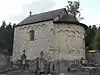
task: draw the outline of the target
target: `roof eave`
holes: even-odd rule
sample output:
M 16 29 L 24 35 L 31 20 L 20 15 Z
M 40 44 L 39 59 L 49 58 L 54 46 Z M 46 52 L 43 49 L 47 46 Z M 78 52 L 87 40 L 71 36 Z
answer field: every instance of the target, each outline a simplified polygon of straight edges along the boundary
M 35 22 L 23 24 L 18 24 L 15 26 L 13 27 L 17 27 L 27 25 L 38 23 L 48 21 L 54 20 L 53 19 L 49 19 L 47 20 L 46 20 Z
M 75 24 L 83 26 L 85 30 L 88 29 L 88 26 L 82 23 L 78 22 L 66 21 L 53 21 L 53 23 L 57 24 L 61 23 L 70 24 Z

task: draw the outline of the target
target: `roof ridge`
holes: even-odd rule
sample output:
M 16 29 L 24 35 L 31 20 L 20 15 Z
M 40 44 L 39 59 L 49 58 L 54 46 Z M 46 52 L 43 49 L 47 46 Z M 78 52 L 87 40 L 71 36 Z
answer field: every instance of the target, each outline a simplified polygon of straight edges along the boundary
M 60 8 L 60 9 L 50 10 L 51 11 L 41 12 L 41 13 L 33 14 L 33 15 L 31 15 L 31 16 L 34 16 L 35 15 L 43 14 L 43 13 L 50 13 L 50 12 L 53 12 L 58 10 L 66 10 L 66 8 Z M 66 11 L 67 12 L 67 11 Z M 30 15 L 29 16 L 30 16 Z

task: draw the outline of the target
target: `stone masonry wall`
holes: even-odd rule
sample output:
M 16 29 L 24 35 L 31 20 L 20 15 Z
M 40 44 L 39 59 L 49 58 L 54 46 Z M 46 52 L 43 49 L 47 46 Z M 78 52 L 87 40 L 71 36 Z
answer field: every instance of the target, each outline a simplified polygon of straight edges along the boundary
M 44 22 L 33 24 L 22 26 L 17 27 L 15 28 L 14 37 L 13 53 L 13 60 L 19 59 L 22 53 L 22 50 L 25 49 L 26 50 L 26 54 L 28 58 L 29 59 L 33 59 L 37 57 L 38 55 L 39 57 L 40 51 L 43 51 L 48 54 L 49 49 L 49 45 L 53 43 L 53 33 L 51 29 L 53 28 L 53 24 L 52 21 L 47 21 L 49 22 Z M 35 37 L 34 41 L 30 41 L 29 38 L 29 34 L 30 30 L 34 30 L 35 32 Z
M 33 59 L 37 57 L 38 55 L 39 57 L 40 51 L 44 51 L 45 53 L 46 58 L 47 56 L 51 56 L 55 61 L 56 58 L 56 60 L 64 58 L 66 60 L 70 60 L 79 59 L 83 57 L 85 57 L 85 44 L 84 35 L 85 31 L 83 27 L 79 25 L 69 24 L 53 24 L 53 22 L 51 21 L 46 21 L 48 22 L 43 22 L 27 25 L 16 27 L 15 28 L 14 37 L 13 54 L 13 60 L 19 59 L 22 53 L 22 50 L 25 49 L 26 51 L 27 58 L 32 60 Z M 30 41 L 29 38 L 29 34 L 30 30 L 34 30 L 35 32 L 35 39 L 34 41 Z M 51 51 L 54 50 L 56 51 Z
M 85 30 L 82 26 L 73 24 L 66 24 L 68 25 L 64 24 L 58 24 L 54 25 L 54 27 L 55 31 L 54 29 L 55 33 L 55 49 L 60 51 L 58 52 L 59 53 L 55 55 L 58 55 L 58 59 L 62 59 L 62 58 L 66 60 L 68 60 L 81 59 L 82 57 L 85 58 L 85 41 L 84 36 Z

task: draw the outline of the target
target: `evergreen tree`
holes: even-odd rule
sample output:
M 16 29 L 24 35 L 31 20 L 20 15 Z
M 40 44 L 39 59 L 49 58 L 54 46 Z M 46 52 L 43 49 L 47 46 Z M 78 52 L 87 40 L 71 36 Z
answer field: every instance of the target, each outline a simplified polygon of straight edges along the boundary
M 12 55 L 12 52 L 14 52 L 12 51 L 13 50 L 13 35 L 14 35 L 14 26 L 15 24 L 13 25 L 13 28 L 10 22 L 7 26 L 5 21 L 3 21 L 1 27 L 0 27 L 0 52 L 3 52 L 4 49 L 7 49 L 8 51 L 6 51 L 6 54 L 8 54 L 8 55 Z M 5 51 L 4 52 L 5 52 Z M 8 52 L 8 53 L 7 53 Z
M 99 27 L 94 38 L 92 42 L 92 49 L 100 50 L 100 29 Z
M 95 36 L 97 29 L 96 25 L 92 25 L 94 26 L 89 26 L 89 27 L 86 31 L 85 41 L 86 43 L 86 47 L 88 47 L 88 49 L 92 49 L 92 41 Z
M 6 26 L 6 40 L 5 38 L 6 42 L 8 51 L 11 56 L 13 44 L 13 29 L 11 25 L 11 23 L 8 23 L 10 24 Z
M 5 41 L 6 35 L 5 37 L 6 33 L 6 28 L 5 30 L 6 25 L 5 21 L 3 21 L 1 26 L 0 29 L 0 52 L 4 52 L 5 49 L 7 49 L 6 39 Z
M 6 33 L 6 27 L 5 29 L 6 25 L 5 21 L 3 21 L 1 26 L 0 29 L 0 38 L 1 40 L 5 40 L 6 36 L 5 37 Z

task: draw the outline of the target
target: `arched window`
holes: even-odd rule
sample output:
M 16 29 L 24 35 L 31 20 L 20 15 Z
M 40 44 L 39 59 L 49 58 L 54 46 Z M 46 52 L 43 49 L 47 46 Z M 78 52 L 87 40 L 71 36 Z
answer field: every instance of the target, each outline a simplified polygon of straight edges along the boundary
M 32 30 L 30 32 L 30 41 L 34 40 L 34 36 L 35 32 L 36 31 Z

